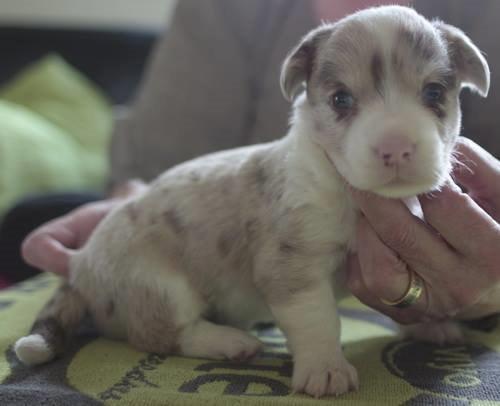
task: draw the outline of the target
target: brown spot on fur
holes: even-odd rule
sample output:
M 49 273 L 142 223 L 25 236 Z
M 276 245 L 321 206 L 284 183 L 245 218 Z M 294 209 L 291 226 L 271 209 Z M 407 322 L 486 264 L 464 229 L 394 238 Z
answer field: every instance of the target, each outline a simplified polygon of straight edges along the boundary
M 259 223 L 258 219 L 254 218 L 253 219 L 247 220 L 245 224 L 245 231 L 247 235 L 247 239 L 250 240 L 255 240 L 259 227 Z
M 425 30 L 413 29 L 403 26 L 399 30 L 398 36 L 404 44 L 406 46 L 410 47 L 416 56 L 426 62 L 436 57 L 437 53 L 437 43 L 434 36 Z
M 283 185 L 286 179 L 282 170 L 274 165 L 267 157 L 260 155 L 256 155 L 244 170 L 245 185 L 241 186 L 253 192 L 246 194 L 251 198 L 253 202 L 247 204 L 251 206 L 251 210 L 255 210 L 255 205 L 259 205 L 263 203 L 269 205 L 274 203 L 282 197 L 283 193 Z
M 195 172 L 191 172 L 189 175 L 189 180 L 193 182 L 199 182 L 201 178 L 199 174 Z
M 374 86 L 377 92 L 382 95 L 383 91 L 383 87 L 382 85 L 384 74 L 384 69 L 382 56 L 379 52 L 375 52 L 372 58 L 370 68 Z
M 296 251 L 296 248 L 291 244 L 287 242 L 283 241 L 282 241 L 279 246 L 279 251 L 284 254 L 290 254 Z
M 309 34 L 307 38 L 292 51 L 287 58 L 285 63 L 286 69 L 282 86 L 288 98 L 292 99 L 297 93 L 303 82 L 309 83 L 312 73 L 316 69 L 317 61 L 317 50 L 320 43 L 328 38 L 332 32 L 332 28 L 321 27 L 313 33 Z
M 282 185 L 283 179 L 278 173 L 271 173 L 272 169 L 263 162 L 262 159 L 256 159 L 254 168 L 250 178 L 260 196 L 265 198 L 265 200 L 269 203 L 276 199 L 276 196 L 283 193 L 282 189 L 283 189 Z
M 41 311 L 37 319 L 40 320 L 51 318 L 55 318 L 66 331 L 76 328 L 79 324 L 86 310 L 86 306 L 85 302 L 79 293 L 73 288 L 69 284 L 65 283 L 55 292 L 51 300 L 44 307 Z
M 253 249 L 257 245 L 259 236 L 259 222 L 255 219 L 250 219 L 240 225 L 234 224 L 232 228 L 226 229 L 219 237 L 216 242 L 217 253 L 231 264 L 232 268 L 240 270 L 244 272 L 251 268 L 254 254 Z
M 138 218 L 138 211 L 134 203 L 132 202 L 130 203 L 129 203 L 125 206 L 125 210 L 128 217 L 131 221 L 132 222 L 136 222 Z
M 220 255 L 224 258 L 228 256 L 231 252 L 232 247 L 235 242 L 235 238 L 238 236 L 233 233 L 231 233 L 225 232 L 220 235 L 217 241 L 217 249 Z
M 451 70 L 447 73 L 442 75 L 439 81 L 445 86 L 448 90 L 456 88 L 458 82 L 456 74 L 454 71 Z
M 307 255 L 309 251 L 307 245 L 301 238 L 300 233 L 292 236 L 288 235 L 282 236 L 283 238 L 279 244 L 279 248 L 278 249 L 280 254 L 287 256 L 288 255 Z
M 318 283 L 314 278 L 311 278 L 307 268 L 312 265 L 310 259 L 307 264 L 302 261 L 290 261 L 290 257 L 285 260 L 281 259 L 280 261 L 272 264 L 272 272 L 263 273 L 256 278 L 256 285 L 265 296 L 269 304 L 281 303 L 282 304 L 290 301 L 299 292 L 309 290 Z
M 253 257 L 252 247 L 256 246 L 258 235 L 258 222 L 255 220 L 248 220 L 241 229 L 240 227 L 227 230 L 221 234 L 217 241 L 217 250 L 221 257 L 229 259 L 234 269 L 238 269 L 243 271 L 251 266 Z
M 168 209 L 164 214 L 164 219 L 167 224 L 175 233 L 179 234 L 183 232 L 184 230 L 184 226 L 180 217 L 178 213 L 175 209 Z
M 391 55 L 391 61 L 393 68 L 396 72 L 402 71 L 404 69 L 405 61 L 405 60 L 400 53 L 395 49 L 393 49 Z
M 49 317 L 45 318 L 36 320 L 31 329 L 31 334 L 39 334 L 44 337 L 49 347 L 57 354 L 63 353 L 65 347 L 66 341 L 66 333 L 63 327 L 55 317 Z
M 481 76 L 483 69 L 482 65 L 476 57 L 467 56 L 457 40 L 448 39 L 448 43 L 449 51 L 451 55 L 452 63 L 455 71 L 461 71 L 461 72 L 469 70 L 469 69 L 474 72 L 474 76 Z
M 133 291 L 133 295 L 128 296 L 128 315 L 127 330 L 129 342 L 137 349 L 143 351 L 152 352 L 160 354 L 167 354 L 171 353 L 175 350 L 176 342 L 180 327 L 175 324 L 174 316 L 174 312 L 171 304 L 166 297 L 155 294 L 150 288 L 143 286 L 136 286 Z
M 254 180 L 256 183 L 259 190 L 263 193 L 265 189 L 266 181 L 267 183 L 268 177 L 265 169 L 259 162 L 256 166 L 254 174 Z
M 330 89 L 335 88 L 338 84 L 338 79 L 337 79 L 339 72 L 340 68 L 334 62 L 330 61 L 325 61 L 321 66 L 318 71 L 318 82 L 324 87 Z
M 278 187 L 274 194 L 274 198 L 276 202 L 278 202 L 282 199 L 284 192 L 283 188 L 282 187 Z

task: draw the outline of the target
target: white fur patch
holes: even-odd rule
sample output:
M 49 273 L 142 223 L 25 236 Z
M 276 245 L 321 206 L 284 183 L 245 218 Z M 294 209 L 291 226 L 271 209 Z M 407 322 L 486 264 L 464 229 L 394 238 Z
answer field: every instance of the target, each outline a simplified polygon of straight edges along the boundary
M 44 337 L 39 334 L 33 334 L 22 338 L 21 338 L 15 343 L 14 350 L 19 360 L 20 360 L 27 365 L 38 365 L 50 361 L 55 355 L 48 345 Z

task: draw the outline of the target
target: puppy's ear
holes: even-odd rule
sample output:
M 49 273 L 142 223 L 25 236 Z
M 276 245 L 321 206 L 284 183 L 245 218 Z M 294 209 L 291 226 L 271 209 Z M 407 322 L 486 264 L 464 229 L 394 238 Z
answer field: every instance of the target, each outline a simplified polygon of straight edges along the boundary
M 479 93 L 482 97 L 486 97 L 488 93 L 490 85 L 490 70 L 487 62 L 481 52 L 465 34 L 459 29 L 453 26 L 444 23 L 440 21 L 434 21 L 434 25 L 441 33 L 443 38 L 446 42 L 448 47 L 448 51 L 452 62 L 459 74 L 459 78 L 462 82 L 462 86 L 467 87 Z
M 328 38 L 332 31 L 332 25 L 326 25 L 318 28 L 307 34 L 295 48 L 289 53 L 284 62 L 281 70 L 280 83 L 282 92 L 284 96 L 288 101 L 292 101 L 302 88 L 303 84 L 309 80 L 320 43 L 327 38 Z

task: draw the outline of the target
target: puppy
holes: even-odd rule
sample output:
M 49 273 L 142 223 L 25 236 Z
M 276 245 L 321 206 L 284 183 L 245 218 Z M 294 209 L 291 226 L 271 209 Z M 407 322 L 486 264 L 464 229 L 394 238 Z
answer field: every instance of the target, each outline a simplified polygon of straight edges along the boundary
M 459 92 L 465 86 L 486 97 L 489 86 L 489 69 L 483 56 L 462 31 L 441 22 L 429 22 L 410 8 L 391 6 L 363 10 L 333 24 L 324 25 L 308 34 L 288 56 L 282 69 L 281 84 L 285 96 L 296 101 L 288 135 L 274 142 L 207 155 L 171 169 L 152 182 L 146 192 L 125 202 L 102 221 L 83 249 L 72 256 L 69 281 L 61 287 L 40 314 L 29 335 L 16 342 L 15 353 L 26 365 L 47 362 L 63 351 L 65 341 L 88 311 L 102 335 L 126 340 L 138 350 L 205 358 L 247 359 L 258 352 L 262 344 L 245 330 L 258 321 L 275 321 L 285 334 L 294 360 L 293 389 L 316 397 L 341 394 L 358 387 L 357 373 L 342 353 L 336 301 L 342 293 L 341 279 L 345 256 L 354 238 L 357 215 L 344 181 L 356 188 L 395 198 L 412 196 L 441 187 L 452 168 L 454 142 L 460 130 Z

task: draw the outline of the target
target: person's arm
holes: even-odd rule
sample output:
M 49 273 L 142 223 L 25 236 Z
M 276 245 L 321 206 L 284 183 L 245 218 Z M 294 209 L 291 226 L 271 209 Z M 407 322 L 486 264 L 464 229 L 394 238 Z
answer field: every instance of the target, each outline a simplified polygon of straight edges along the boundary
M 456 182 L 466 188 L 468 193 L 464 193 L 452 181 L 441 190 L 419 197 L 426 222 L 412 215 L 401 201 L 381 198 L 362 192 L 354 192 L 353 196 L 364 215 L 358 225 L 358 255 L 349 260 L 349 285 L 351 290 L 361 301 L 403 323 L 415 322 L 429 318 L 440 318 L 453 316 L 462 313 L 479 317 L 500 311 L 500 303 L 491 292 L 500 287 L 500 227 L 498 223 L 500 211 L 500 163 L 487 152 L 471 141 L 461 137 L 456 150 L 459 162 L 453 175 Z M 380 299 L 395 300 L 405 292 L 409 282 L 408 268 L 414 271 L 424 280 L 425 294 L 410 309 L 399 309 L 382 304 Z

